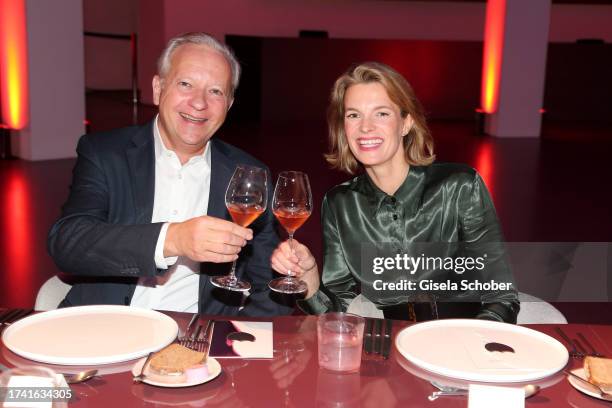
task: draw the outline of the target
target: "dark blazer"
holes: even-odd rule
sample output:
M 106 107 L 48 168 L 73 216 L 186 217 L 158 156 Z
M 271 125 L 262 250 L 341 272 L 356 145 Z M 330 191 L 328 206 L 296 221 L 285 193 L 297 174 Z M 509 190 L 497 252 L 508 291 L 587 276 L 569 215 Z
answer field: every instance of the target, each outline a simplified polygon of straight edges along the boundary
M 132 127 L 80 137 L 77 149 L 78 156 L 68 199 L 62 209 L 61 216 L 51 228 L 48 238 L 48 250 L 59 268 L 66 273 L 77 276 L 77 281 L 59 307 L 94 304 L 112 304 L 129 305 L 139 277 L 154 276 L 165 272 L 156 268 L 154 257 L 156 243 L 163 223 L 151 223 L 155 189 L 155 163 L 153 121 L 141 127 Z M 251 293 L 240 315 L 269 316 L 290 313 L 292 309 L 279 303 L 271 294 L 266 284 L 273 278 L 269 260 L 271 253 L 278 243 L 274 217 L 269 209 L 253 223 L 254 238 L 241 250 L 236 273 L 252 283 Z M 242 163 L 264 167 L 262 163 L 246 153 L 219 140 L 211 140 L 211 175 L 208 216 L 231 220 L 224 203 L 225 190 L 237 164 Z M 242 294 L 215 288 L 209 281 L 209 276 L 229 273 L 230 264 L 202 263 L 199 290 L 199 313 L 219 315 L 238 315 Z

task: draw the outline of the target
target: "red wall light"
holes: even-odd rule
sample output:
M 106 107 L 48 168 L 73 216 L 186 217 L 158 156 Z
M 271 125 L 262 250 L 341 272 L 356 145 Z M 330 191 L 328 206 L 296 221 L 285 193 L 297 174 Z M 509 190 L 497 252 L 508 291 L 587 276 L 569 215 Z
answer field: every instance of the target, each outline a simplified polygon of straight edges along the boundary
M 28 84 L 27 61 L 27 44 L 26 23 L 25 0 L 0 0 L 0 103 L 2 107 L 2 120 L 10 129 L 22 129 L 28 121 Z
M 499 87 L 504 41 L 504 26 L 506 7 L 506 0 L 488 0 L 487 4 L 484 41 L 483 63 L 481 91 L 481 109 L 486 113 L 490 114 L 497 111 L 499 94 Z
M 491 144 L 490 140 L 484 140 L 478 147 L 476 155 L 476 164 L 475 166 L 488 189 L 493 200 L 494 197 L 495 189 L 494 172 L 493 147 Z

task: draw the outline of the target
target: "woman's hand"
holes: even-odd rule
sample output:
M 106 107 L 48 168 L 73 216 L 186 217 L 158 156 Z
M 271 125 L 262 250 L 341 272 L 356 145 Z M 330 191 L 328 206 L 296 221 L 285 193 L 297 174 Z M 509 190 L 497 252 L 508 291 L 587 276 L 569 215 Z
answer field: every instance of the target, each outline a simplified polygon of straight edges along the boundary
M 271 264 L 272 268 L 281 274 L 298 277 L 306 283 L 308 288 L 306 295 L 306 299 L 310 298 L 317 292 L 320 283 L 317 265 L 314 257 L 306 246 L 294 239 L 291 248 L 288 241 L 282 242 L 273 252 L 271 258 Z

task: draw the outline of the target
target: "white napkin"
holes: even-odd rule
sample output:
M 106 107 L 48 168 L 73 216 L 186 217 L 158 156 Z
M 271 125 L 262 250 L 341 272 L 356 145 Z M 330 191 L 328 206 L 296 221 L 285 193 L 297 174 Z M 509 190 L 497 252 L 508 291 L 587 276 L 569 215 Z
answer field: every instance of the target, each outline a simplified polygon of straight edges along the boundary
M 524 408 L 525 404 L 525 393 L 523 388 L 508 387 L 492 386 L 486 385 L 470 384 L 469 389 L 468 408 L 489 408 L 493 406 L 497 408 Z
M 54 382 L 51 378 L 36 376 L 13 376 L 8 380 L 7 389 L 12 387 L 19 388 L 30 387 L 43 388 L 54 387 Z M 10 408 L 22 407 L 35 408 L 51 408 L 53 403 L 50 401 L 42 401 L 40 402 L 5 402 L 3 407 Z M 68 387 L 66 382 L 64 376 L 60 374 L 56 374 L 55 384 L 59 384 L 60 387 Z

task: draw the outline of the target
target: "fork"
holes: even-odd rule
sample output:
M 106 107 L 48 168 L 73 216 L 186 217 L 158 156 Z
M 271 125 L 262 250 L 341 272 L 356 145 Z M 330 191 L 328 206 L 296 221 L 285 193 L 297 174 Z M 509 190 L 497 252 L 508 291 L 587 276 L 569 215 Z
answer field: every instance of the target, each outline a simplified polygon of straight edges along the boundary
M 568 344 L 571 348 L 571 350 L 569 350 L 569 355 L 574 358 L 582 358 L 584 357 L 584 353 L 579 352 L 576 348 L 576 346 L 574 342 L 563 332 L 561 328 L 557 326 L 556 328 L 555 326 L 555 331 L 564 339 Z
M 213 320 L 209 320 L 206 325 L 206 328 L 202 331 L 203 326 L 199 325 L 194 333 L 189 340 L 185 346 L 191 349 L 199 352 L 203 352 L 207 353 L 210 347 L 212 331 L 213 330 L 215 321 Z M 200 333 L 202 334 L 200 337 Z
M 199 319 L 200 315 L 197 313 L 192 316 L 192 317 L 185 331 L 183 336 L 179 337 L 177 340 L 178 344 L 186 347 L 190 347 L 188 345 L 191 340 L 190 334 L 193 326 L 195 322 Z
M 0 335 L 4 329 L 19 320 L 29 315 L 33 312 L 33 309 L 10 309 L 4 313 L 0 317 Z
M 212 334 L 214 329 L 215 321 L 213 320 L 209 320 L 204 330 L 201 338 L 198 338 L 196 345 L 197 351 L 205 353 L 205 359 L 207 358 L 210 348 L 212 341 Z
M 596 350 L 590 341 L 588 341 L 584 335 L 580 332 L 578 332 L 577 335 L 583 343 L 585 343 L 587 347 L 591 349 L 591 353 L 589 355 L 597 357 L 604 357 L 604 355 L 596 351 Z
M 198 325 L 196 330 L 193 333 L 189 340 L 185 346 L 186 347 L 196 351 L 198 351 L 199 344 L 202 340 L 199 340 L 200 333 L 202 330 L 202 325 Z

